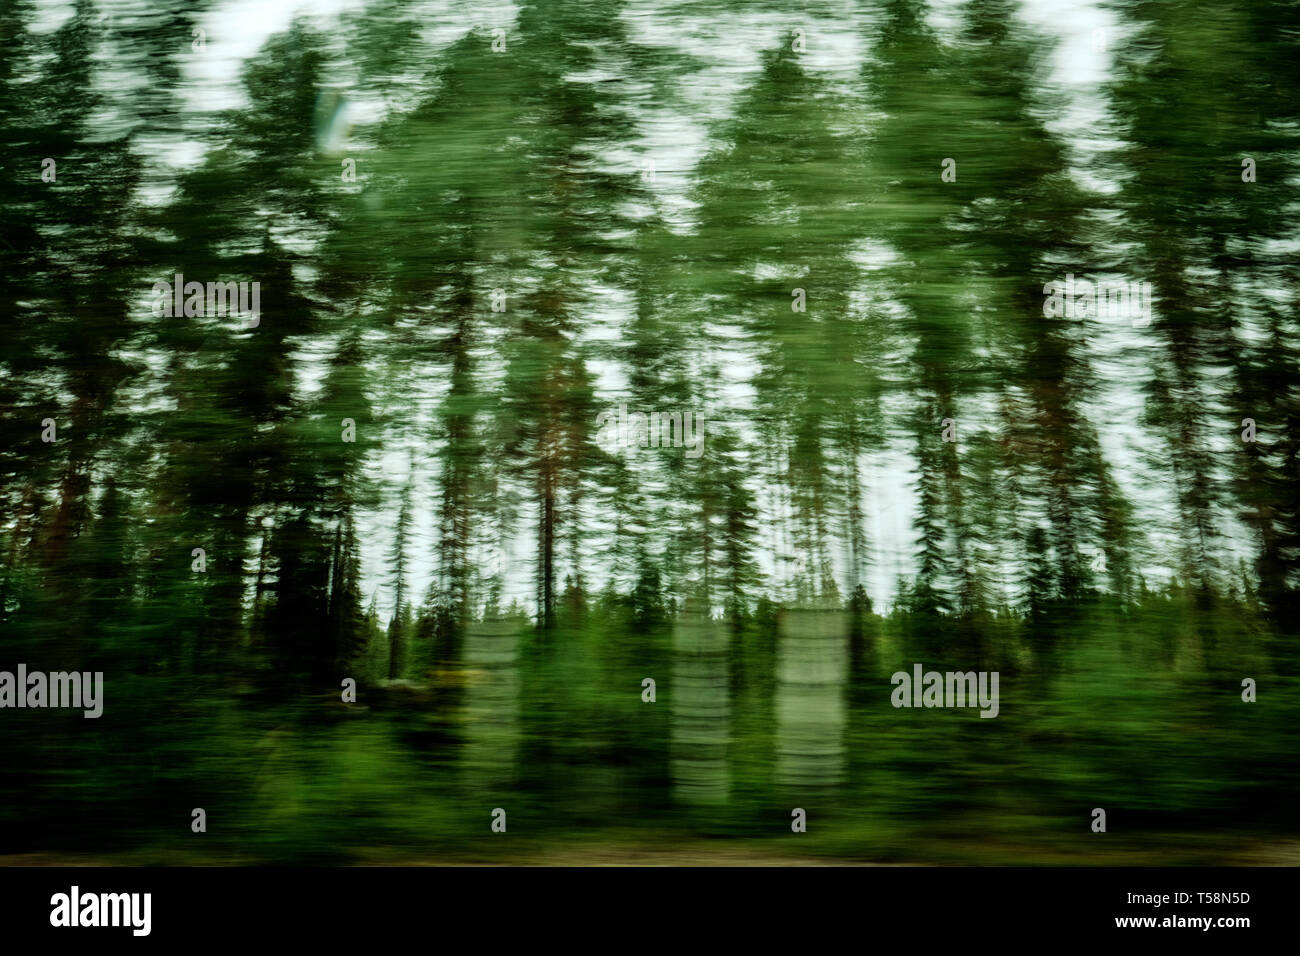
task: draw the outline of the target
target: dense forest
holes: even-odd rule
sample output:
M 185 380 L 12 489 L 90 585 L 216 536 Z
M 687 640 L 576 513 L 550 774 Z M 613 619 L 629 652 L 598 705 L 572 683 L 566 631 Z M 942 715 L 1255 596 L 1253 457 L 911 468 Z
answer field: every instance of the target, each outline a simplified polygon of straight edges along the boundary
M 1300 733 L 1300 4 L 1293 0 L 1104 0 L 1071 41 L 1101 64 L 1098 82 L 1074 82 L 1051 5 L 1010 0 L 696 3 L 560 0 L 497 6 L 367 0 L 320 16 L 303 4 L 221 85 L 212 64 L 250 14 L 217 0 L 0 1 L 0 667 L 104 673 L 104 712 L 0 709 L 0 855 L 168 861 L 589 860 L 680 847 L 681 859 L 790 858 L 977 863 L 1296 862 Z M 1001 674 L 1000 713 L 891 708 L 891 674 L 917 665 Z

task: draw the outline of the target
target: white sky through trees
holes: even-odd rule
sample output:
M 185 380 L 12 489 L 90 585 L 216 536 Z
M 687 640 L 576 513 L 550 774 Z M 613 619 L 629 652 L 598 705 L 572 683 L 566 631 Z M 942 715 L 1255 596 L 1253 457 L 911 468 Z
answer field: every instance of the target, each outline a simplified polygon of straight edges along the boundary
M 634 171 L 637 154 L 655 158 L 655 199 L 671 228 L 685 234 L 693 227 L 689 193 L 697 161 L 715 144 L 712 136 L 759 73 L 761 53 L 789 40 L 792 27 L 806 31 L 806 68 L 862 96 L 861 68 L 870 51 L 860 38 L 873 32 L 863 28 L 880 15 L 873 4 L 814 4 L 807 13 L 699 11 L 695 3 L 629 0 L 624 16 L 634 42 L 688 52 L 711 65 L 679 79 L 679 95 L 688 107 L 635 100 L 638 139 L 624 156 L 608 155 L 609 165 Z M 1066 109 L 1046 119 L 1048 128 L 1071 148 L 1078 180 L 1100 197 L 1116 187 L 1098 176 L 1089 160 L 1114 146 L 1102 128 L 1110 55 L 1120 41 L 1111 14 L 1096 3 L 1065 0 L 1024 0 L 1021 17 L 1055 47 L 1049 61 Z M 340 15 L 363 9 L 364 0 L 226 0 L 204 17 L 204 48 L 183 59 L 187 121 L 201 131 L 223 111 L 248 104 L 241 85 L 242 69 L 272 35 L 286 31 L 297 18 L 307 18 L 328 37 L 338 32 Z M 1150 513 L 1170 511 L 1175 505 L 1140 460 L 1142 384 L 1148 373 L 1149 330 L 1094 322 L 1087 337 L 1090 361 L 1102 387 L 1086 404 L 1120 488 Z M 868 592 L 878 607 L 889 605 L 899 577 L 914 572 L 914 461 L 908 443 L 895 440 L 861 459 L 869 559 Z M 400 495 L 411 456 L 409 444 L 428 434 L 419 417 L 433 417 L 446 383 L 429 381 L 412 398 L 400 441 L 390 442 L 371 470 L 381 476 L 386 502 L 361 528 L 366 602 L 376 593 L 384 617 L 392 611 L 386 571 Z M 511 29 L 516 10 L 512 4 L 426 2 L 418 5 L 431 55 L 472 30 Z M 335 84 L 345 97 L 342 128 L 326 131 L 335 149 L 357 158 L 362 177 L 370 137 L 380 119 L 403 104 L 367 100 L 344 63 Z M 420 468 L 416 485 L 417 512 L 408 563 L 407 593 L 418 604 L 433 578 L 436 474 Z M 200 139 L 153 141 L 144 136 L 159 175 L 147 180 L 146 199 L 163 200 L 165 171 L 191 168 L 204 156 Z M 510 571 L 505 598 L 532 607 L 535 544 L 524 521 L 515 534 L 514 552 L 501 558 Z M 590 365 L 604 406 L 617 407 L 627 370 L 598 360 Z M 721 420 L 741 419 L 754 399 L 747 368 L 731 368 L 734 408 L 706 410 Z M 611 311 L 591 318 L 589 335 L 616 336 L 630 304 L 610 295 L 598 297 Z M 947 40 L 958 26 L 961 3 L 934 3 L 930 21 Z M 1150 554 L 1165 554 L 1169 523 L 1143 521 L 1138 529 Z M 46 4 L 41 29 L 53 29 L 72 13 L 71 3 Z M 302 383 L 308 394 L 323 369 L 323 353 L 314 363 L 304 354 Z M 760 572 L 778 583 L 784 576 L 770 554 L 760 558 Z M 1167 576 L 1168 569 L 1138 561 L 1138 570 L 1154 581 Z M 110 22 L 133 5 L 106 2 L 102 8 Z M 599 567 L 584 567 L 589 588 L 604 584 Z M 129 85 L 108 93 L 129 96 Z

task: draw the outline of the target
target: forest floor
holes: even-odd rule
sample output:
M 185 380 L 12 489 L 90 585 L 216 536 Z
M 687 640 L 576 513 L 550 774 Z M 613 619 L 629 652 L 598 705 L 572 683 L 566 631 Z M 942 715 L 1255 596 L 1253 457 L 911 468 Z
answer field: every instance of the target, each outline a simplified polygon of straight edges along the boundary
M 1168 866 L 1191 865 L 1238 866 L 1300 866 L 1300 840 L 1290 836 L 1263 840 L 1256 834 L 1235 839 L 1219 833 L 1211 842 L 1202 834 L 1167 835 L 1156 844 L 1117 846 L 1108 852 L 1084 855 L 1036 845 L 1018 847 L 1002 843 L 985 846 L 968 843 L 955 852 L 951 846 L 928 857 L 922 844 L 910 847 L 907 861 L 877 861 L 846 856 L 799 854 L 759 841 L 696 840 L 669 844 L 662 840 L 641 840 L 625 837 L 522 844 L 510 855 L 461 853 L 433 856 L 396 848 L 351 848 L 339 864 L 367 866 L 662 866 L 974 866 Z M 85 866 L 257 866 L 275 862 L 250 856 L 143 849 L 124 853 L 96 854 L 42 852 L 0 855 L 0 867 Z

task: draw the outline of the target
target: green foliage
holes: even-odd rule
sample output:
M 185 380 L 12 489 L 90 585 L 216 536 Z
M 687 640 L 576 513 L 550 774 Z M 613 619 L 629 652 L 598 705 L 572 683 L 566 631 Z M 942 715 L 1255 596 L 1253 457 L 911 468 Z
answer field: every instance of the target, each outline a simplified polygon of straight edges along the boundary
M 1294 2 L 1109 3 L 1124 33 L 1090 138 L 1058 121 L 1069 100 L 1050 80 L 1049 45 L 1010 0 L 968 0 L 942 19 L 922 0 L 885 0 L 862 13 L 716 2 L 662 14 L 684 33 L 763 23 L 762 44 L 708 52 L 654 31 L 616 0 L 523 2 L 513 20 L 447 32 L 387 0 L 344 15 L 334 35 L 299 21 L 269 39 L 239 77 L 244 103 L 215 114 L 195 110 L 184 51 L 208 4 L 162 4 L 106 24 L 87 0 L 51 28 L 36 3 L 3 0 L 0 25 L 0 665 L 105 672 L 106 716 L 5 710 L 0 746 L 0 852 L 135 852 L 143 859 L 297 861 L 542 858 L 566 840 L 750 839 L 763 854 L 960 862 L 1223 861 L 1238 830 L 1290 826 L 1282 796 L 1296 785 L 1296 614 L 1300 609 L 1300 329 L 1296 328 L 1297 116 Z M 1043 284 L 1069 273 L 1130 275 L 1155 287 L 1150 330 L 1044 316 Z M 892 708 L 889 676 L 913 665 L 1002 673 L 1003 713 Z M 181 272 L 191 281 L 259 282 L 261 319 L 150 313 L 147 292 Z M 598 422 L 618 407 L 702 417 L 703 454 L 611 443 Z M 780 26 L 795 17 L 818 55 L 833 34 L 861 45 L 853 70 L 830 70 Z M 1085 843 L 1091 807 L 1112 813 L 1114 844 Z M 816 821 L 797 847 L 785 839 L 794 805 Z M 162 154 L 181 142 L 197 147 L 194 163 L 172 166 Z M 508 809 L 510 844 L 488 829 L 496 806 Z M 210 833 L 188 833 L 191 808 L 208 810 Z M 1258 703 L 1241 701 L 1243 678 L 1259 682 Z M 1181 851 L 1179 833 L 1209 833 Z

